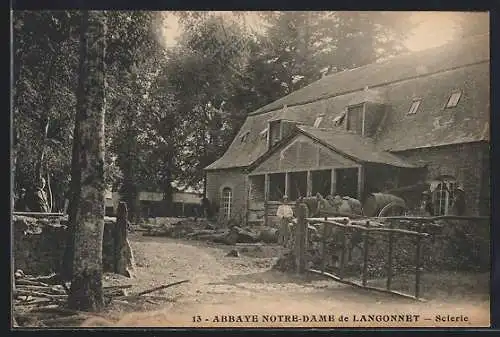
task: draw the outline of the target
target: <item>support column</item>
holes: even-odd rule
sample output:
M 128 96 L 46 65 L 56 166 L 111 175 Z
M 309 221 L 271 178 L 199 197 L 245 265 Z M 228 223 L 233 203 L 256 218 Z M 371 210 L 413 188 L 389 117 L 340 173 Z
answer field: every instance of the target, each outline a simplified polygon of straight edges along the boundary
M 312 195 L 312 176 L 311 171 L 307 171 L 307 173 L 306 196 L 309 197 Z
M 290 176 L 289 172 L 286 172 L 285 175 L 285 192 L 284 192 L 287 197 L 290 198 Z
M 330 191 L 330 195 L 335 196 L 336 192 L 336 171 L 337 170 L 333 169 L 331 171 L 331 182 Z
M 358 169 L 358 183 L 357 196 L 358 200 L 359 200 L 362 202 L 361 198 L 364 191 L 364 168 L 363 166 L 359 166 Z
M 264 194 L 264 225 L 267 226 L 268 224 L 268 207 L 269 189 L 269 174 L 265 174 Z

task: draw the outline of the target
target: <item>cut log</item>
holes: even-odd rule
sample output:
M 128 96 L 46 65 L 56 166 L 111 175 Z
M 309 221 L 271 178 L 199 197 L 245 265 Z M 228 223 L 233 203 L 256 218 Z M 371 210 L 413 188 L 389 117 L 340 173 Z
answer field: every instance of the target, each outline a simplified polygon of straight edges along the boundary
M 19 279 L 15 281 L 16 286 L 27 285 L 39 286 L 44 287 L 50 287 L 50 285 L 49 284 L 37 281 L 33 281 L 25 279 Z
M 18 289 L 16 289 L 14 296 L 24 295 L 25 296 L 42 297 L 54 299 L 66 299 L 68 295 L 56 294 L 51 294 L 34 291 L 30 291 Z
M 267 228 L 263 230 L 262 230 L 259 235 L 259 240 L 266 243 L 277 243 L 278 241 L 278 233 L 279 233 L 278 229 L 274 228 Z
M 237 235 L 236 242 L 247 243 L 254 243 L 259 241 L 259 235 L 249 231 L 243 229 L 237 226 L 233 226 L 230 231 L 236 233 Z

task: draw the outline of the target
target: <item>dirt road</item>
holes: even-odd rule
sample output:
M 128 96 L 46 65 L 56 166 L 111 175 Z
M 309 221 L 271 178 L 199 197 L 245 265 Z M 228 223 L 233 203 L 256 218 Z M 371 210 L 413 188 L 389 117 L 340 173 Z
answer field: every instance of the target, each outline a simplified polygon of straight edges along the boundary
M 137 292 L 158 286 L 182 280 L 190 282 L 153 293 L 144 300 L 141 307 L 120 303 L 110 310 L 108 317 L 119 326 L 192 326 L 202 327 L 211 326 L 247 326 L 251 327 L 270 326 L 341 326 L 345 327 L 374 326 L 489 326 L 489 316 L 488 275 L 467 275 L 449 274 L 431 277 L 447 278 L 441 281 L 449 285 L 456 284 L 444 290 L 430 287 L 434 282 L 424 275 L 424 296 L 429 295 L 428 302 L 418 302 L 394 296 L 358 289 L 332 281 L 309 276 L 300 277 L 270 270 L 280 253 L 280 246 L 237 246 L 240 253 L 238 257 L 225 256 L 234 247 L 211 245 L 201 241 L 184 241 L 160 237 L 146 237 L 136 233 L 130 236 L 136 264 L 135 277 L 131 279 L 114 279 L 108 275 L 105 284 L 135 284 L 130 292 Z M 349 320 L 338 322 L 341 314 Z M 126 314 L 139 309 L 142 313 Z M 401 315 L 418 315 L 409 318 Z

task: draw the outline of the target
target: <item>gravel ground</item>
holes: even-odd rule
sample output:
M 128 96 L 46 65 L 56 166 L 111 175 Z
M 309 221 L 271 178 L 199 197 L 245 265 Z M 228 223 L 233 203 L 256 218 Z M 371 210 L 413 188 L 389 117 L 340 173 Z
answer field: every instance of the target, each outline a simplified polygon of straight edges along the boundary
M 134 279 L 129 279 L 112 275 L 105 275 L 105 285 L 134 284 L 129 293 L 134 293 L 169 283 L 185 280 L 189 282 L 143 296 L 140 301 L 115 303 L 105 314 L 105 319 L 99 318 L 87 320 L 82 326 L 158 326 L 193 327 L 224 326 L 270 327 L 291 326 L 344 327 L 395 326 L 489 326 L 489 275 L 468 275 L 458 274 L 424 275 L 423 282 L 424 297 L 429 299 L 424 303 L 389 295 L 360 289 L 316 277 L 286 274 L 270 269 L 282 252 L 282 247 L 269 245 L 250 245 L 224 246 L 198 241 L 177 240 L 163 237 L 146 237 L 134 232 L 130 237 L 136 265 Z M 363 314 L 386 314 L 420 314 L 418 322 L 372 322 L 360 321 Z M 313 320 L 312 315 L 329 315 L 336 321 L 320 322 L 304 322 L 303 314 Z M 256 316 L 257 322 L 222 322 L 244 314 Z M 438 315 L 458 317 L 459 321 L 435 322 Z M 279 318 L 278 314 L 287 315 L 299 315 L 300 322 L 278 320 L 289 320 L 291 316 Z M 233 248 L 239 251 L 239 257 L 226 256 Z M 338 322 L 340 314 L 349 317 L 349 321 Z M 273 315 L 275 321 L 266 321 L 265 314 Z M 250 319 L 241 316 L 241 320 Z M 466 315 L 469 321 L 463 321 Z

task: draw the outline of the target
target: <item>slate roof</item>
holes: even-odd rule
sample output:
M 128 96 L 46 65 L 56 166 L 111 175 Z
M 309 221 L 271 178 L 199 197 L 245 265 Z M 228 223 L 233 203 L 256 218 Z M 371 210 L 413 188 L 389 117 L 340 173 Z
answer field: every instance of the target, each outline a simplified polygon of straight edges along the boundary
M 451 69 L 489 59 L 489 35 L 483 35 L 447 44 L 443 46 L 397 56 L 379 63 L 375 63 L 329 75 L 271 103 L 253 112 L 255 114 L 266 112 L 282 108 L 284 104 L 290 106 L 307 103 L 316 100 L 354 91 L 360 90 L 366 87 L 377 86 L 396 81 L 429 74 L 447 69 Z
M 371 138 L 361 137 L 358 135 L 347 131 L 336 129 L 332 129 L 316 128 L 308 126 L 298 126 L 297 128 L 303 133 L 330 148 L 336 151 L 362 162 L 385 164 L 399 167 L 412 168 L 418 167 L 418 166 L 388 152 L 381 150 Z
M 347 106 L 367 101 L 385 103 L 387 108 L 378 130 L 372 137 L 378 149 L 395 152 L 425 147 L 489 140 L 489 85 L 489 35 L 475 37 L 439 47 L 393 58 L 381 63 L 376 63 L 328 76 L 257 110 L 249 115 L 235 138 L 224 155 L 205 169 L 209 170 L 249 166 L 267 151 L 266 137 L 262 134 L 269 120 L 278 119 L 285 119 L 299 122 L 306 126 L 312 126 L 319 115 L 324 115 L 320 128 L 335 129 L 334 119 L 342 114 Z M 457 89 L 463 93 L 456 108 L 443 109 L 452 91 Z M 422 101 L 416 114 L 412 115 L 407 114 L 413 99 L 421 97 Z M 240 136 L 248 133 L 243 142 Z

